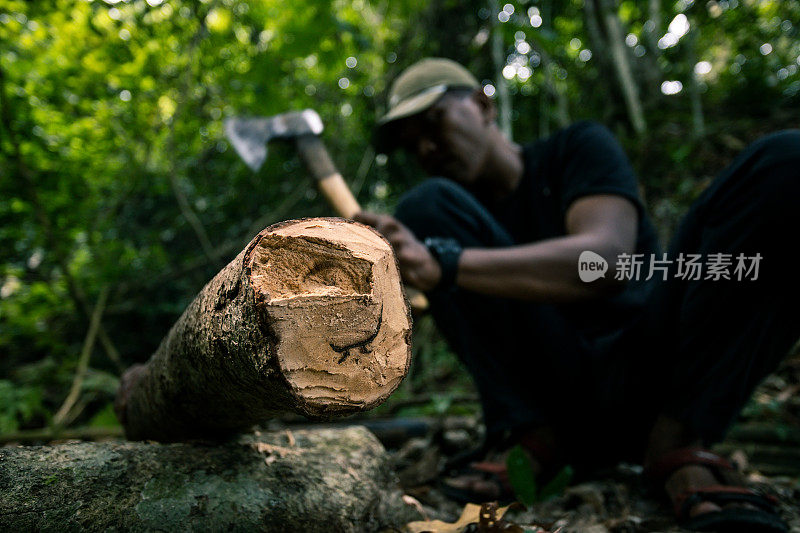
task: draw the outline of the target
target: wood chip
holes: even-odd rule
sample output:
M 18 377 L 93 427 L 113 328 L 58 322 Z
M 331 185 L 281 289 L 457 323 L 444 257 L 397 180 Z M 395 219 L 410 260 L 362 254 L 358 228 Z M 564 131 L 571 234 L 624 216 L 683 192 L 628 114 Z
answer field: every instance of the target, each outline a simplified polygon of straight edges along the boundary
M 257 442 L 252 445 L 254 449 L 260 453 L 265 453 L 272 457 L 273 461 L 268 461 L 267 464 L 273 462 L 275 456 L 282 458 L 289 455 L 296 455 L 302 452 L 298 449 L 293 449 L 261 442 Z

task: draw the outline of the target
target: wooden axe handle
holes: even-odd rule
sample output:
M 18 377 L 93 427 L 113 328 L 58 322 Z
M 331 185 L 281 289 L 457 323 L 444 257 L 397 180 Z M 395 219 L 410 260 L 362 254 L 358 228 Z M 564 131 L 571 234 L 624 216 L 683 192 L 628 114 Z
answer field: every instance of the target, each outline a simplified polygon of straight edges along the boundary
M 321 139 L 315 135 L 304 135 L 297 138 L 297 148 L 301 158 L 317 181 L 319 189 L 337 213 L 344 218 L 352 219 L 361 209 L 356 199 L 333 163 Z M 415 312 L 425 311 L 428 307 L 428 300 L 423 293 L 412 287 L 406 286 L 406 293 L 412 308 Z
M 339 173 L 337 172 L 328 176 L 318 180 L 318 187 L 334 209 L 339 215 L 345 218 L 352 219 L 361 209 L 357 201 Z

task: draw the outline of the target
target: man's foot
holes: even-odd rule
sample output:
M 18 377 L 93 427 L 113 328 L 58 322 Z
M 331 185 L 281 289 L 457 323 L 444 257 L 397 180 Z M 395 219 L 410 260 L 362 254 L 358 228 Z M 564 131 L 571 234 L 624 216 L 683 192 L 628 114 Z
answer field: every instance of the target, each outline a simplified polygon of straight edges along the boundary
M 679 441 L 686 442 L 683 427 L 673 420 L 661 417 L 653 430 L 645 464 L 645 474 L 651 482 L 663 487 L 672 502 L 678 522 L 690 529 L 702 531 L 735 531 L 781 533 L 789 530 L 777 513 L 772 499 L 756 493 L 744 487 L 744 479 L 727 460 L 689 441 L 693 445 L 680 447 Z
M 692 491 L 714 486 L 720 483 L 711 471 L 705 467 L 697 465 L 691 465 L 682 467 L 677 470 L 666 479 L 664 486 L 667 494 L 674 506 L 681 496 Z M 718 505 L 709 501 L 701 501 L 687 510 L 688 517 L 692 518 L 705 513 L 720 511 L 722 508 Z
M 683 424 L 670 417 L 661 416 L 657 420 L 651 433 L 650 440 L 645 460 L 645 468 L 652 473 L 653 465 L 663 463 L 663 459 L 675 450 L 689 448 L 701 448 L 701 441 L 691 437 Z M 719 485 L 720 481 L 708 467 L 691 463 L 683 466 L 675 465 L 668 466 L 675 469 L 670 473 L 659 472 L 658 477 L 662 478 L 657 481 L 663 482 L 663 486 L 674 507 L 682 494 L 712 486 Z M 688 511 L 690 518 L 708 512 L 720 511 L 720 507 L 712 502 L 702 501 Z

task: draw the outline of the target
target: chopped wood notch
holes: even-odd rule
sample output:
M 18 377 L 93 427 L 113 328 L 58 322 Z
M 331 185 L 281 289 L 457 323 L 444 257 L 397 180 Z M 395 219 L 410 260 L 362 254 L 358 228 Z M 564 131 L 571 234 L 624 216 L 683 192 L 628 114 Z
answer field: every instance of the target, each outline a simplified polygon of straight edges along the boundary
M 116 407 L 130 439 L 179 440 L 191 437 L 214 436 L 244 429 L 277 413 L 294 412 L 313 417 L 330 417 L 373 408 L 387 398 L 405 376 L 410 360 L 411 315 L 401 287 L 399 271 L 390 245 L 370 227 L 341 219 L 317 218 L 284 222 L 265 229 L 205 287 L 179 319 L 146 365 L 131 368 L 124 376 Z

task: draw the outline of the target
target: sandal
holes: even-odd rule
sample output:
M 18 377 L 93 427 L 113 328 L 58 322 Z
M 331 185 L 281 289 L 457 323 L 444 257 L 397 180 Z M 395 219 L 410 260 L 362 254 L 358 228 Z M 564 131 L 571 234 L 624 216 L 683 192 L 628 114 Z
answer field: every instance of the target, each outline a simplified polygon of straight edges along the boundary
M 674 503 L 675 516 L 682 527 L 697 531 L 735 532 L 748 533 L 788 533 L 788 527 L 778 514 L 776 508 L 777 501 L 774 497 L 763 495 L 742 486 L 745 480 L 730 462 L 717 454 L 699 447 L 690 447 L 676 450 L 668 453 L 644 471 L 644 475 L 650 482 L 662 487 L 670 475 L 684 466 L 696 465 L 708 468 L 723 484 L 685 491 L 677 496 Z M 691 509 L 703 502 L 709 502 L 722 506 L 741 503 L 752 507 L 735 506 L 690 517 Z

